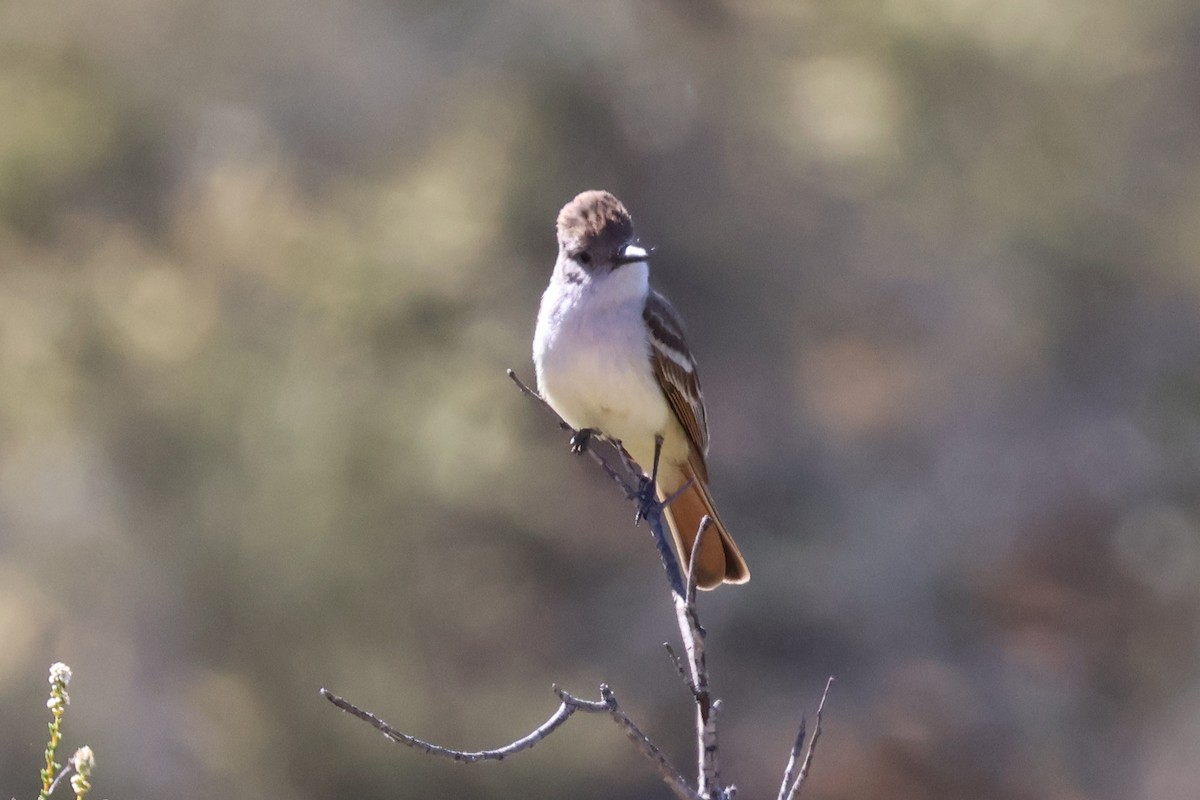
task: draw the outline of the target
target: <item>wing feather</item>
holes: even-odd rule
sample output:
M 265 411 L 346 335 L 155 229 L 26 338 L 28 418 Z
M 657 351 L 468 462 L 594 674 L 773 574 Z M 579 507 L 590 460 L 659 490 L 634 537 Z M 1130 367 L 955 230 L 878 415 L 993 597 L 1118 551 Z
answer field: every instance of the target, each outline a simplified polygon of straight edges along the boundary
M 656 376 L 669 404 L 690 440 L 694 461 L 701 479 L 707 481 L 706 455 L 709 441 L 706 412 L 695 363 L 685 338 L 682 322 L 677 312 L 661 294 L 651 289 L 643 313 L 650 335 L 650 358 Z

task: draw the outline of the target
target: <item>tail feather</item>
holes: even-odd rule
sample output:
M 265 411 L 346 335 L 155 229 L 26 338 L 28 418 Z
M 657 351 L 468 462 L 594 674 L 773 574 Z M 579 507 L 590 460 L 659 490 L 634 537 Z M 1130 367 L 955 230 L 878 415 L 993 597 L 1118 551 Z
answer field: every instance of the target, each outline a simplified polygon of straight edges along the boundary
M 702 518 L 707 515 L 712 521 L 712 526 L 705 535 L 696 558 L 696 584 L 701 589 L 713 589 L 724 583 L 744 584 L 750 577 L 749 569 L 737 546 L 717 515 L 706 483 L 689 463 L 683 466 L 684 478 L 691 481 L 690 485 L 666 507 L 665 516 L 681 560 L 682 566 L 686 571 Z M 659 497 L 665 498 L 660 488 Z

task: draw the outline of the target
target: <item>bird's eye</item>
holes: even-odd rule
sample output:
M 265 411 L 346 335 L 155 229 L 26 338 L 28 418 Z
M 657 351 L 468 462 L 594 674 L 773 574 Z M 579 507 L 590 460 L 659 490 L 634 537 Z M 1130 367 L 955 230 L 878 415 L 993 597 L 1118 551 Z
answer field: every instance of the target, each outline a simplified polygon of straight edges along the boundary
M 576 255 L 576 259 L 582 264 L 590 264 L 592 259 L 590 253 L 586 251 L 582 251 Z

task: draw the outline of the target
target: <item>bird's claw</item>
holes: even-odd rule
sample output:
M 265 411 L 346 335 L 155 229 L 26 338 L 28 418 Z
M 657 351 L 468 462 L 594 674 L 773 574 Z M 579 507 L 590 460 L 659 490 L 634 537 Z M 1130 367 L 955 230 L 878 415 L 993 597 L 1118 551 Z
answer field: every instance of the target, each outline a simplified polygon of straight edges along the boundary
M 587 452 L 591 438 L 593 434 L 593 430 L 589 428 L 582 428 L 573 434 L 570 440 L 570 444 L 571 452 L 575 454 L 583 454 Z
M 656 512 L 662 507 L 657 497 L 655 483 L 649 476 L 639 476 L 639 481 L 635 496 L 638 508 L 635 517 L 635 526 L 651 514 Z

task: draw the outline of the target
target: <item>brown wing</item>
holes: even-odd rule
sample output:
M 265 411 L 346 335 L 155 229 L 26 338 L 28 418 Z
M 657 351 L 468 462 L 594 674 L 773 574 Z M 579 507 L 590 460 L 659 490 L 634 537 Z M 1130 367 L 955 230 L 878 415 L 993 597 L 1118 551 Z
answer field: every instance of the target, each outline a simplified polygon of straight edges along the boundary
M 691 443 L 695 466 L 702 480 L 707 481 L 706 456 L 709 438 L 705 408 L 695 363 L 686 341 L 681 320 L 677 312 L 661 294 L 651 289 L 648 295 L 643 315 L 650 334 L 650 357 L 653 368 L 670 406 L 687 434 Z

